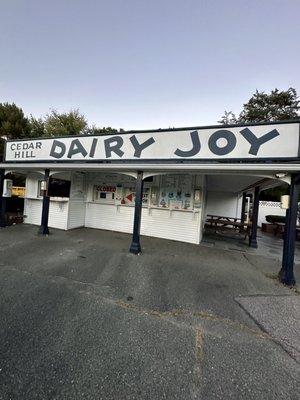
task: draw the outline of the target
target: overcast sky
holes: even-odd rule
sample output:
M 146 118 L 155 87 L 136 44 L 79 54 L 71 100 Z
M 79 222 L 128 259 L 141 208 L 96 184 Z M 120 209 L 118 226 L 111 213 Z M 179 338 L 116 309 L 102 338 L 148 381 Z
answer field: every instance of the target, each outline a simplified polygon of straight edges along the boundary
M 61 111 L 77 108 L 85 114 L 90 124 L 128 129 L 190 126 L 216 123 L 225 109 L 239 112 L 242 106 L 256 89 L 268 91 L 274 88 L 285 89 L 292 86 L 300 93 L 300 0 L 145 0 L 0 0 L 0 102 L 14 102 L 23 108 L 24 112 L 38 117 L 48 112 L 51 107 Z

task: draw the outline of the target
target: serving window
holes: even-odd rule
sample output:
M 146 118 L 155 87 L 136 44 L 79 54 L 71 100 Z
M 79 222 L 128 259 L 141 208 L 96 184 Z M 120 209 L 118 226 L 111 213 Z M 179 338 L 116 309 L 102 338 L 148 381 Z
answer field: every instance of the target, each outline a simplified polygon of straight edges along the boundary
M 49 178 L 48 189 L 48 195 L 49 197 L 58 198 L 68 198 L 70 197 L 70 193 L 71 183 L 69 180 L 61 179 L 51 177 Z M 42 185 L 40 182 L 39 187 L 39 194 L 41 194 Z
M 111 204 L 114 204 L 115 200 L 115 198 L 116 186 L 100 185 L 95 185 L 94 188 L 93 196 L 93 200 L 99 202 Z
M 189 175 L 181 175 L 167 175 L 155 176 L 154 178 L 145 180 L 144 184 L 142 201 L 143 207 L 149 207 L 175 210 L 192 211 L 201 208 L 202 198 L 202 192 L 201 187 L 196 186 L 195 176 Z M 134 206 L 135 202 L 135 182 L 125 181 L 121 182 L 97 184 L 93 186 L 93 201 L 110 204 L 129 206 Z

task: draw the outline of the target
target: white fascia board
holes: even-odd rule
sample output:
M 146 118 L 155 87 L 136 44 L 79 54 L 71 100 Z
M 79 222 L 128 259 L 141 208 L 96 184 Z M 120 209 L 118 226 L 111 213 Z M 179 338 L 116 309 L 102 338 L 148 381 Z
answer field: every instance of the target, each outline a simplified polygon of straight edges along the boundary
M 239 164 L 235 163 L 219 163 L 213 164 L 201 163 L 194 164 L 190 163 L 186 164 L 163 164 L 159 163 L 151 164 L 150 163 L 140 164 L 133 163 L 127 164 L 120 164 L 76 163 L 0 163 L 0 168 L 3 169 L 12 171 L 25 170 L 42 170 L 46 169 L 55 170 L 65 170 L 63 171 L 74 170 L 89 171 L 98 170 L 112 170 L 116 171 L 120 170 L 135 171 L 139 170 L 148 171 L 199 171 L 238 171 L 251 171 L 255 172 L 262 171 L 276 172 L 279 171 L 300 172 L 300 163 L 280 163 L 276 164 L 266 163 L 243 163 Z
M 259 178 L 267 178 L 276 180 L 282 182 L 290 183 L 290 173 L 300 172 L 300 163 L 280 163 L 276 164 L 266 163 L 243 163 L 239 164 L 233 163 L 220 163 L 210 164 L 206 163 L 172 164 L 165 164 L 157 163 L 153 164 L 147 163 L 143 164 L 131 163 L 124 164 L 74 163 L 0 163 L 0 168 L 13 172 L 38 172 L 42 173 L 46 168 L 56 172 L 79 171 L 91 172 L 95 171 L 107 171 L 129 175 L 136 178 L 136 171 L 140 170 L 144 172 L 144 177 L 168 173 L 187 173 L 211 175 L 217 174 L 220 175 L 241 175 L 256 176 Z M 287 173 L 287 175 L 277 179 L 276 174 L 280 172 Z

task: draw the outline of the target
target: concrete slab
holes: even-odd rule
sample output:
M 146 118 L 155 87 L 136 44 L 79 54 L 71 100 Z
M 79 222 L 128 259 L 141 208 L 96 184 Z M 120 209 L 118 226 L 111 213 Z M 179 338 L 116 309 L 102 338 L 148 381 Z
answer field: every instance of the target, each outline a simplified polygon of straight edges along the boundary
M 283 245 L 283 241 L 282 237 L 276 236 L 263 232 L 259 228 L 257 237 L 258 241 L 258 248 L 256 249 L 249 248 L 248 243 L 248 237 L 245 241 L 245 235 L 231 229 L 220 230 L 216 231 L 207 225 L 205 229 L 203 241 L 204 243 L 208 242 L 212 243 L 215 247 L 226 250 L 238 250 L 242 249 L 246 254 L 252 254 L 269 257 L 277 261 L 281 262 L 282 258 Z M 295 260 L 296 264 L 300 264 L 300 242 L 296 240 L 295 255 Z
M 261 327 L 282 345 L 287 351 L 293 357 L 300 363 L 300 296 L 249 296 L 236 298 L 236 300 L 251 316 Z

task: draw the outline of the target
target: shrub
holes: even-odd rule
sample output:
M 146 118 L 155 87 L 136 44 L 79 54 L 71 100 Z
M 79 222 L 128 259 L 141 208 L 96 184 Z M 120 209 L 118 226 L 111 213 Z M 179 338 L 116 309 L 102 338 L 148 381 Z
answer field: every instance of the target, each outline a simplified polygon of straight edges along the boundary
M 275 215 L 267 215 L 265 218 L 267 222 L 274 224 L 275 223 L 285 223 L 285 216 Z

